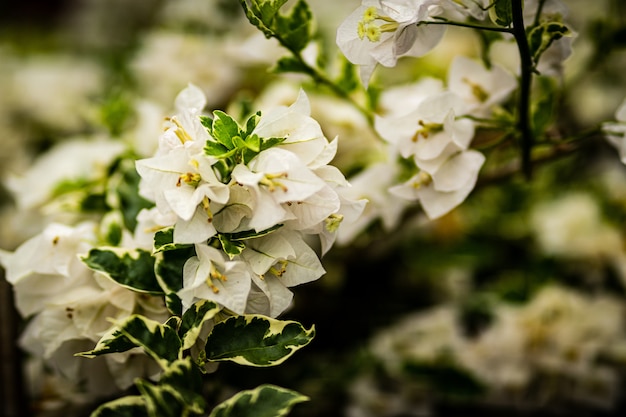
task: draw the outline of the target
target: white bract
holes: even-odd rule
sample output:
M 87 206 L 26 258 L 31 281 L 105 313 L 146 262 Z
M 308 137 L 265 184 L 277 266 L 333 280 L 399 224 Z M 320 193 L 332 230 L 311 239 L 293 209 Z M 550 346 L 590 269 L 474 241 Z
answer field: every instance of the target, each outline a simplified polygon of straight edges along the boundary
M 616 111 L 615 116 L 616 122 L 606 122 L 601 126 L 606 135 L 606 139 L 618 150 L 621 162 L 626 164 L 626 99 L 620 105 Z
M 485 159 L 480 152 L 468 149 L 474 134 L 474 125 L 471 120 L 456 116 L 465 113 L 467 105 L 459 96 L 448 91 L 444 91 L 411 103 L 415 108 L 411 111 L 405 109 L 405 113 L 397 117 L 390 115 L 376 118 L 375 125 L 381 136 L 392 144 L 402 158 L 411 159 L 417 168 L 417 172 L 408 180 L 399 185 L 391 186 L 389 190 L 392 194 L 412 201 L 419 200 L 428 217 L 432 219 L 442 216 L 464 201 L 474 187 L 480 169 Z
M 500 104 L 507 99 L 517 86 L 517 82 L 514 76 L 500 66 L 495 64 L 489 69 L 479 62 L 463 56 L 458 56 L 452 62 L 448 74 L 448 89 L 461 97 L 468 106 L 468 112 L 476 116 L 488 116 L 493 106 Z
M 148 297 L 123 287 L 112 280 L 90 269 L 80 261 L 79 255 L 86 254 L 96 241 L 95 231 L 97 226 L 93 223 L 84 223 L 74 227 L 52 223 L 41 233 L 25 242 L 12 253 L 4 252 L 0 253 L 0 261 L 6 270 L 7 280 L 13 285 L 18 310 L 23 317 L 30 319 L 20 339 L 21 347 L 56 370 L 69 381 L 78 384 L 95 396 L 110 394 L 119 389 L 127 389 L 138 376 L 146 376 L 147 369 L 133 358 L 135 352 L 116 355 L 98 364 L 72 356 L 77 352 L 90 349 L 112 326 L 111 320 L 120 320 L 136 312 L 162 321 L 168 316 L 162 298 Z M 93 365 L 99 369 L 98 373 L 93 373 Z M 127 364 L 124 370 L 120 371 L 121 364 Z M 109 384 L 102 388 L 101 383 Z M 110 383 L 112 377 L 116 384 Z
M 429 20 L 434 11 L 440 11 L 435 5 L 439 2 L 432 0 L 363 0 L 362 5 L 346 18 L 337 31 L 337 44 L 342 52 L 350 62 L 360 66 L 360 74 L 363 82 L 366 86 L 377 63 L 387 67 L 395 66 L 398 58 L 404 56 L 418 57 L 427 53 L 439 43 L 445 31 L 443 26 L 433 26 L 417 25 L 420 22 Z
M 319 125 L 311 116 L 308 98 L 302 91 L 291 106 L 279 106 L 250 118 L 243 127 L 224 113 L 216 112 L 201 123 L 201 112 L 206 102 L 201 91 L 191 85 L 180 93 L 176 101 L 178 112 L 161 138 L 156 156 L 136 162 L 137 170 L 141 176 L 140 193 L 155 202 L 155 208 L 141 212 L 135 238 L 144 246 L 149 242 L 151 233 L 173 226 L 173 244 L 194 244 L 195 255 L 186 261 L 183 270 L 183 287 L 178 293 L 185 310 L 198 300 L 212 300 L 238 314 L 255 313 L 277 316 L 289 306 L 292 296 L 289 287 L 317 279 L 324 273 L 318 256 L 304 240 L 305 234 L 319 237 L 322 252 L 327 251 L 334 241 L 340 223 L 346 218 L 350 221 L 356 219 L 363 209 L 364 202 L 352 200 L 341 194 L 350 187 L 343 174 L 336 168 L 328 165 L 336 153 L 337 141 L 328 142 Z

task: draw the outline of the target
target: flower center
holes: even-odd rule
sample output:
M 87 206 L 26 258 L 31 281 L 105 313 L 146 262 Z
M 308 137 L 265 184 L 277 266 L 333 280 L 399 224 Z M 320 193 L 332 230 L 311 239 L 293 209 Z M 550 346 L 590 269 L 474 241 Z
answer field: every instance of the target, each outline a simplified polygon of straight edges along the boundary
M 288 177 L 287 173 L 279 173 L 275 174 L 265 174 L 263 178 L 258 182 L 262 185 L 266 186 L 270 192 L 274 192 L 278 186 L 283 192 L 287 192 L 288 190 L 287 186 L 283 184 L 280 180 Z
M 211 262 L 211 269 L 206 281 L 207 287 L 208 285 L 215 294 L 219 293 L 219 289 L 213 282 L 213 280 L 227 281 L 227 277 L 223 274 L 217 270 L 213 264 Z
M 489 97 L 489 93 L 480 85 L 471 81 L 467 78 L 465 76 L 462 80 L 462 82 L 466 83 L 471 89 L 472 94 L 474 95 L 479 102 L 483 103 L 487 101 Z
M 416 189 L 420 189 L 423 186 L 427 186 L 432 182 L 432 178 L 428 173 L 424 171 L 420 171 L 416 177 L 412 182 L 412 187 Z
M 343 220 L 344 216 L 340 214 L 330 214 L 325 220 L 325 226 L 326 230 L 330 232 L 334 232 L 338 229 L 340 225 Z
M 201 180 L 201 175 L 197 173 L 187 172 L 187 173 L 180 175 L 176 184 L 177 188 L 181 186 L 183 182 L 193 187 L 197 187 Z
M 170 118 L 166 118 L 166 120 L 171 122 L 175 125 L 174 132 L 179 139 L 183 144 L 187 142 L 188 141 L 192 141 L 193 139 L 192 138 L 176 118 L 177 117 L 172 117 Z
M 362 41 L 365 37 L 371 42 L 378 42 L 382 33 L 387 32 L 393 32 L 397 30 L 399 23 L 388 16 L 380 15 L 375 7 L 371 6 L 364 11 L 362 19 L 357 23 L 357 34 Z
M 431 123 L 425 122 L 419 119 L 418 124 L 420 127 L 415 133 L 411 140 L 416 143 L 420 136 L 421 138 L 427 139 L 431 133 L 437 133 L 443 130 L 443 124 L 437 123 Z

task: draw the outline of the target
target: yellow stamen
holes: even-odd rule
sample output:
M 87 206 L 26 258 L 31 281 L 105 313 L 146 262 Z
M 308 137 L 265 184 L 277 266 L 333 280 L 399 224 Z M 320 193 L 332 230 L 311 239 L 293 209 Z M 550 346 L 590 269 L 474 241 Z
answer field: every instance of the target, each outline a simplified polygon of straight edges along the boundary
M 339 227 L 344 218 L 344 216 L 340 214 L 332 214 L 326 218 L 325 221 L 325 227 L 327 231 L 331 232 L 331 233 L 336 231 Z
M 417 178 L 416 179 L 412 184 L 412 185 L 415 189 L 419 189 L 423 186 L 427 186 L 432 182 L 432 178 L 429 174 L 424 171 L 420 171 Z
M 205 195 L 201 203 L 203 208 L 205 211 L 208 217 L 208 222 L 211 223 L 213 219 L 213 215 L 211 210 L 210 207 L 210 201 L 208 197 L 206 196 Z
M 209 275 L 206 279 L 206 283 L 211 289 L 215 294 L 219 293 L 219 289 L 213 282 L 213 280 L 227 281 L 227 277 L 223 274 L 217 270 L 213 264 L 211 264 L 211 269 Z
M 372 6 L 366 9 L 363 14 L 363 18 L 361 22 L 366 23 L 372 22 L 373 21 L 377 18 L 379 17 L 376 7 Z
M 288 178 L 288 173 L 279 173 L 277 174 L 266 174 L 259 182 L 259 184 L 266 186 L 270 192 L 274 192 L 277 187 L 281 188 L 283 192 L 287 192 L 288 188 L 284 184 L 277 179 Z
M 285 260 L 281 260 L 276 263 L 280 265 L 279 269 L 274 266 L 272 266 L 269 270 L 271 273 L 278 277 L 280 277 L 286 272 L 286 268 L 288 264 L 289 263 Z
M 191 141 L 193 140 L 189 134 L 188 134 L 184 128 L 176 118 L 177 117 L 172 117 L 170 118 L 166 118 L 166 120 L 171 122 L 176 126 L 175 131 L 176 135 L 183 144 L 187 142 L 187 141 Z
M 464 77 L 462 80 L 465 83 L 471 88 L 472 93 L 477 99 L 479 102 L 483 103 L 487 101 L 489 97 L 489 94 L 483 87 L 476 83 L 474 83 L 470 80 L 469 79 Z
M 187 173 L 180 175 L 176 184 L 177 188 L 181 186 L 183 182 L 193 187 L 197 187 L 201 180 L 201 175 L 197 173 L 195 173 L 187 172 Z
M 387 32 L 393 32 L 397 30 L 399 26 L 398 22 L 388 16 L 380 15 L 375 7 L 373 6 L 367 8 L 364 12 L 361 20 L 357 24 L 357 36 L 362 40 L 366 37 L 371 42 L 376 42 L 380 41 L 381 34 Z M 376 23 L 377 19 L 379 21 L 388 22 L 381 25 Z
M 427 139 L 431 133 L 435 133 L 439 132 L 443 130 L 443 125 L 438 123 L 428 123 L 423 121 L 419 119 L 418 124 L 421 128 L 417 130 L 412 138 L 412 142 L 417 142 L 420 136 L 425 139 Z

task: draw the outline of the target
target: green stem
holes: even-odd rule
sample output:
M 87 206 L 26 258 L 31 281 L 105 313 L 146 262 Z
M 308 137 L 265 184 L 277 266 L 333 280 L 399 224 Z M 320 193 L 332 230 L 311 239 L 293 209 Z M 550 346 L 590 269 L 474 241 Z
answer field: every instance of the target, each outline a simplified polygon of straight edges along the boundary
M 317 83 L 327 87 L 337 96 L 348 101 L 354 107 L 363 115 L 372 127 L 374 123 L 374 118 L 372 112 L 367 109 L 354 100 L 345 90 L 340 87 L 315 67 L 309 65 L 302 57 L 300 53 L 290 49 L 283 43 L 279 37 L 276 38 L 283 46 L 287 48 L 298 61 L 300 65 L 304 68 L 309 76 Z
M 513 33 L 513 29 L 496 26 L 489 26 L 477 24 L 462 22 L 451 21 L 444 18 L 435 17 L 436 21 L 422 21 L 418 22 L 417 26 L 424 25 L 440 25 L 455 26 L 494 32 L 505 33 Z
M 523 0 L 512 0 L 512 23 L 513 35 L 518 46 L 521 66 L 520 83 L 518 102 L 517 127 L 521 137 L 522 170 L 527 180 L 530 180 L 532 176 L 531 152 L 534 141 L 530 121 L 530 94 L 533 70 L 533 65 L 523 19 Z

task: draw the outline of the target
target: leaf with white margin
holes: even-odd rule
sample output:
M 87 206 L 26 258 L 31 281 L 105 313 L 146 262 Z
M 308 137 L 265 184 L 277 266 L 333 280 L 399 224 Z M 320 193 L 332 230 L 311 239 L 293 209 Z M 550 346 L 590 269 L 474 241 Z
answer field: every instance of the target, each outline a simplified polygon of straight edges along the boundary
M 195 343 L 200 333 L 205 322 L 212 319 L 221 310 L 220 306 L 213 302 L 208 300 L 203 300 L 193 304 L 183 315 L 181 325 L 179 329 L 179 334 L 182 340 L 182 349 L 185 350 L 191 348 Z
M 179 319 L 173 316 L 167 323 L 163 324 L 140 315 L 132 315 L 117 323 L 116 322 L 117 329 L 133 343 L 137 346 L 142 347 L 152 358 L 156 360 L 163 369 L 167 369 L 169 364 L 181 358 L 182 354 L 182 343 L 176 331 L 171 325 L 172 319 Z
M 82 261 L 91 269 L 97 271 L 102 272 L 108 277 L 122 286 L 135 291 L 156 294 L 162 294 L 163 292 L 156 278 L 154 271 L 154 266 L 155 260 L 151 253 L 142 249 L 130 250 L 112 247 L 108 248 L 95 248 L 90 250 L 87 256 L 81 257 Z
M 112 327 L 97 343 L 93 350 L 76 353 L 75 356 L 90 358 L 110 353 L 117 353 L 124 352 L 136 347 L 138 346 L 123 334 L 118 328 Z
M 137 381 L 137 387 L 145 400 L 148 413 L 151 417 L 175 417 L 197 415 L 203 414 L 206 404 L 202 396 L 202 375 L 198 367 L 191 362 L 191 358 L 187 357 L 176 361 L 168 366 L 157 384 L 143 380 Z
M 309 400 L 309 398 L 294 391 L 288 390 L 274 385 L 264 384 L 252 390 L 241 391 L 226 401 L 214 408 L 209 417 L 279 417 L 287 415 L 291 410 L 295 404 Z
M 91 415 L 90 417 L 149 417 L 148 410 L 147 412 L 145 399 L 141 396 L 126 396 L 100 405 Z
M 262 367 L 280 365 L 296 351 L 310 343 L 315 334 L 314 326 L 307 330 L 299 323 L 294 321 L 283 321 L 259 315 L 243 315 L 231 317 L 223 322 L 217 323 L 208 336 L 205 350 L 209 361 L 230 361 L 243 365 Z

